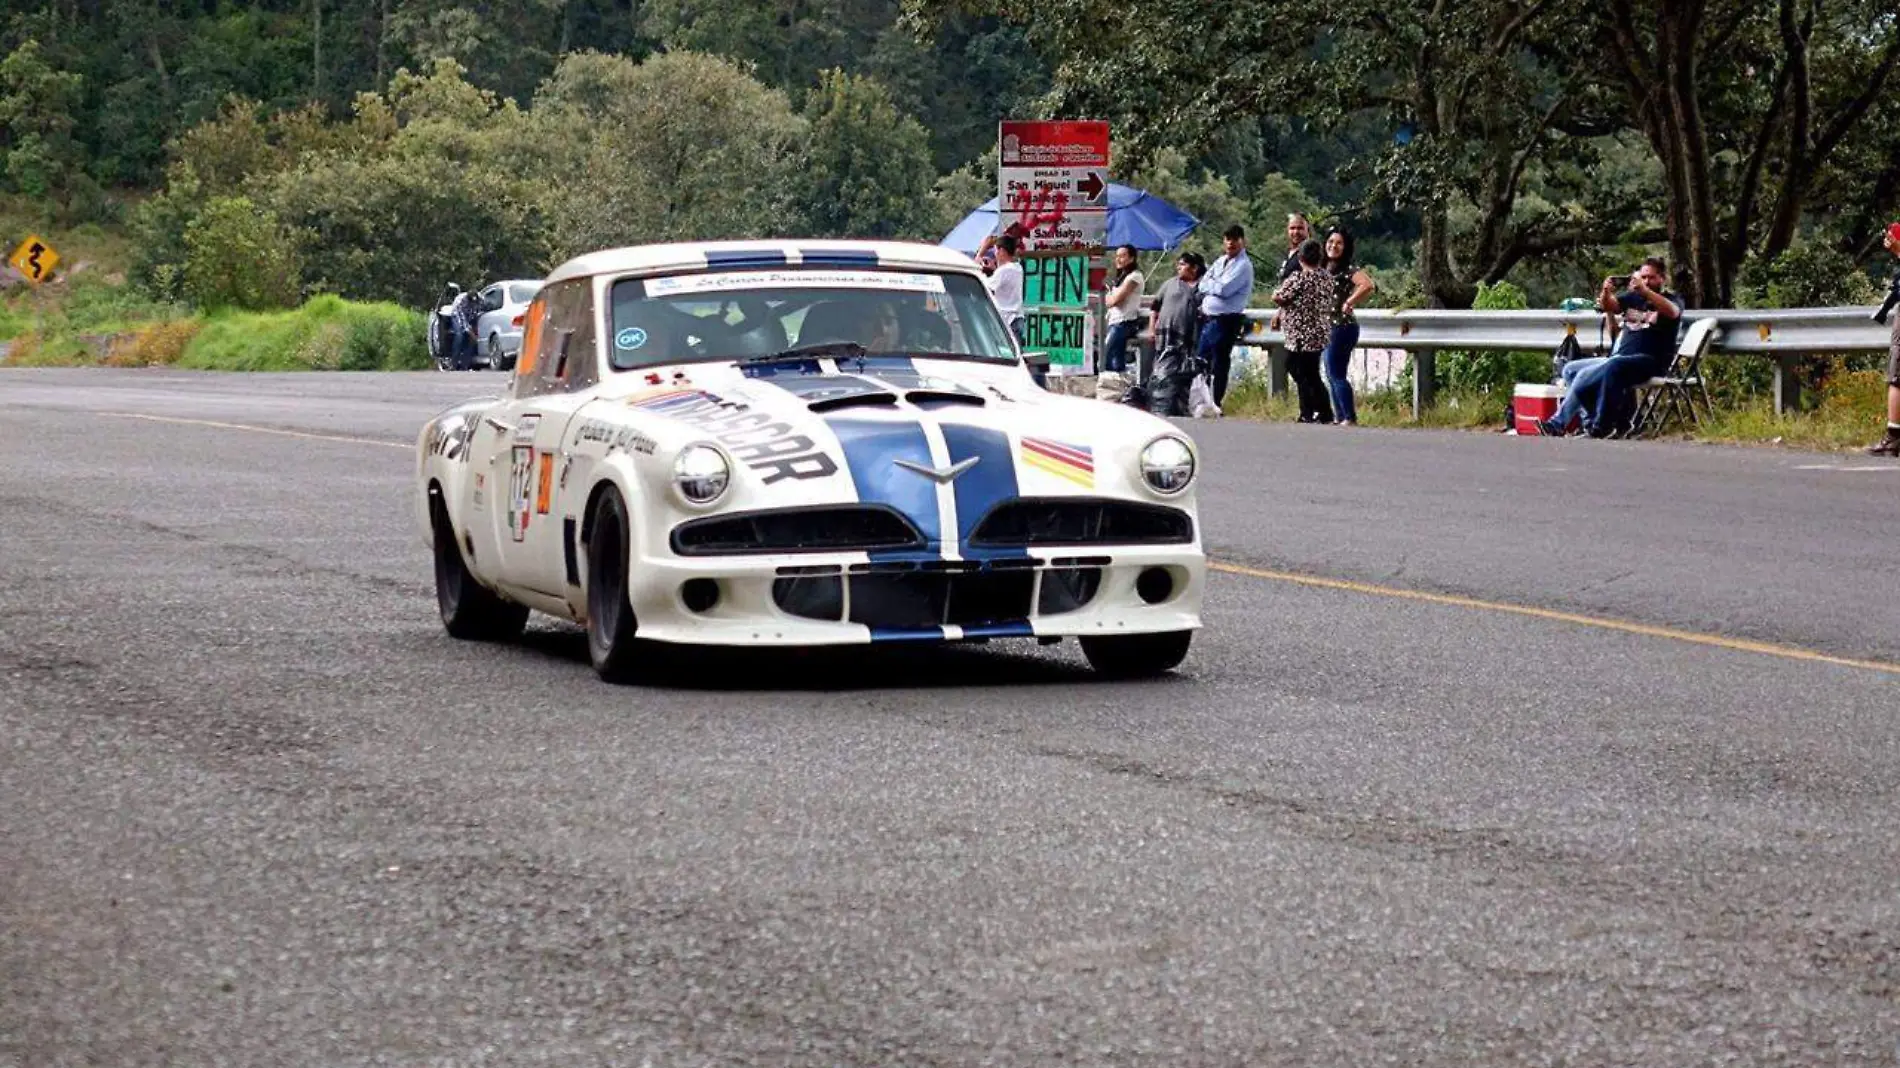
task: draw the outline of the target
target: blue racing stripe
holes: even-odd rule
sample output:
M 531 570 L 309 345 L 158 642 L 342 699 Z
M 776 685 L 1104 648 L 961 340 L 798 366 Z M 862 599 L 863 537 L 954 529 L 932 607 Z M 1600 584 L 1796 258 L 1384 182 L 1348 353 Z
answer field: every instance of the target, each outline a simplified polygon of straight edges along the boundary
M 1025 620 L 983 625 L 967 625 L 962 628 L 964 638 L 1033 637 L 1034 631 L 1030 623 Z
M 875 627 L 871 628 L 871 641 L 876 642 L 931 641 L 944 641 L 944 629 L 936 625 L 911 628 Z
M 934 469 L 928 441 L 921 425 L 914 421 L 878 421 L 837 418 L 825 421 L 838 438 L 860 502 L 889 505 L 910 520 L 926 539 L 925 553 L 940 554 L 944 537 L 934 481 L 895 465 L 901 459 Z M 869 553 L 873 560 L 895 557 L 917 558 L 917 550 L 888 550 Z
M 825 249 L 817 250 L 799 249 L 801 262 L 806 265 L 869 268 L 881 266 L 876 252 L 869 250 L 843 249 Z
M 951 463 L 955 465 L 975 456 L 978 462 L 955 480 L 954 490 L 959 529 L 955 533 L 957 550 L 963 558 L 978 560 L 1027 557 L 1027 550 L 1021 547 L 973 549 L 967 544 L 979 521 L 996 505 L 1019 495 L 1014 456 L 1007 435 L 1000 431 L 966 425 L 945 423 L 940 425 Z
M 742 268 L 784 266 L 788 263 L 785 252 L 774 249 L 740 249 L 733 250 L 708 251 L 705 255 L 709 269 Z

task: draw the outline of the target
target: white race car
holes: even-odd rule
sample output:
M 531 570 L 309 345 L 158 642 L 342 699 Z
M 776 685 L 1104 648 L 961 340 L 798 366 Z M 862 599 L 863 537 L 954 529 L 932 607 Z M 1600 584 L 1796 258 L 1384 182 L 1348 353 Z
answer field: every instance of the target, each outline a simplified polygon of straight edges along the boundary
M 916 243 L 790 241 L 671 244 L 602 251 L 568 261 L 548 277 L 527 312 L 522 349 L 506 396 L 456 406 L 430 421 L 419 436 L 417 516 L 434 550 L 439 607 L 449 634 L 497 641 L 519 635 L 530 609 L 584 624 L 594 668 L 608 680 L 633 679 L 669 643 L 730 647 L 1076 637 L 1097 671 L 1121 678 L 1165 673 L 1182 662 L 1199 622 L 1206 568 L 1194 499 L 1197 447 L 1172 424 L 1129 406 L 1050 393 L 1036 385 L 975 264 L 961 253 Z

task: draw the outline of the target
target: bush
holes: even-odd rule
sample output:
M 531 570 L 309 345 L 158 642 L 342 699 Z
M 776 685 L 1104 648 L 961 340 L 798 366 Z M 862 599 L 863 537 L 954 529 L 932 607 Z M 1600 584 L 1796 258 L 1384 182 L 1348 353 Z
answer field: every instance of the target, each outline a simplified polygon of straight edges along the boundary
M 157 323 L 136 332 L 114 339 L 104 361 L 107 366 L 120 367 L 168 366 L 177 363 L 203 324 L 196 318 Z
M 293 306 L 300 295 L 302 268 L 294 237 L 274 214 L 244 197 L 213 198 L 184 229 L 183 295 L 206 310 L 229 308 L 260 310 Z
M 432 365 L 427 357 L 423 315 L 389 304 L 354 304 L 333 295 L 320 295 L 292 311 L 273 313 L 226 311 L 209 316 L 179 362 L 180 366 L 202 369 L 272 371 L 424 369 Z

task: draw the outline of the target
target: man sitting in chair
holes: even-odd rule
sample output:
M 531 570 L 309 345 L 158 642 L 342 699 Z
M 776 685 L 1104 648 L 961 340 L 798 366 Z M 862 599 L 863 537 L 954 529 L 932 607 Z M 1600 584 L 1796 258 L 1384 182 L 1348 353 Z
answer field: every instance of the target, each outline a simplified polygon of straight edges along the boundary
M 1648 258 L 1630 278 L 1606 277 L 1596 300 L 1614 340 L 1610 358 L 1602 364 L 1583 370 L 1573 381 L 1556 416 L 1542 424 L 1543 434 L 1561 437 L 1572 420 L 1582 415 L 1584 430 L 1593 437 L 1607 437 L 1627 429 L 1635 408 L 1632 401 L 1634 387 L 1667 371 L 1673 360 L 1682 307 L 1680 296 L 1663 288 L 1667 285 L 1666 266 L 1662 258 Z M 1616 291 L 1625 284 L 1629 288 L 1620 294 Z

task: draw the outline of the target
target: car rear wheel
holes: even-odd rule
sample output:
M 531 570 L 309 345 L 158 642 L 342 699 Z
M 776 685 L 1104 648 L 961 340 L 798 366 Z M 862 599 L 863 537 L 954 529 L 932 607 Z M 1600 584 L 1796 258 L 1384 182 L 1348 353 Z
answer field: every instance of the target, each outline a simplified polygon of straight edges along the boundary
M 1150 634 L 1090 637 L 1082 637 L 1079 644 L 1094 671 L 1107 678 L 1118 679 L 1148 678 L 1165 674 L 1179 666 L 1187 654 L 1192 638 L 1191 630 Z
M 519 636 L 525 625 L 529 609 L 503 600 L 478 582 L 467 568 L 444 505 L 436 498 L 431 507 L 434 536 L 435 575 L 439 609 L 446 631 L 454 638 L 481 641 L 505 641 Z
M 490 334 L 486 345 L 488 366 L 495 371 L 503 368 L 504 355 L 501 348 L 498 335 Z
M 639 674 L 640 644 L 637 638 L 637 622 L 628 596 L 629 524 L 625 503 L 618 491 L 610 487 L 603 491 L 594 507 L 586 551 L 587 577 L 587 633 L 590 659 L 598 675 L 607 682 L 630 682 Z

